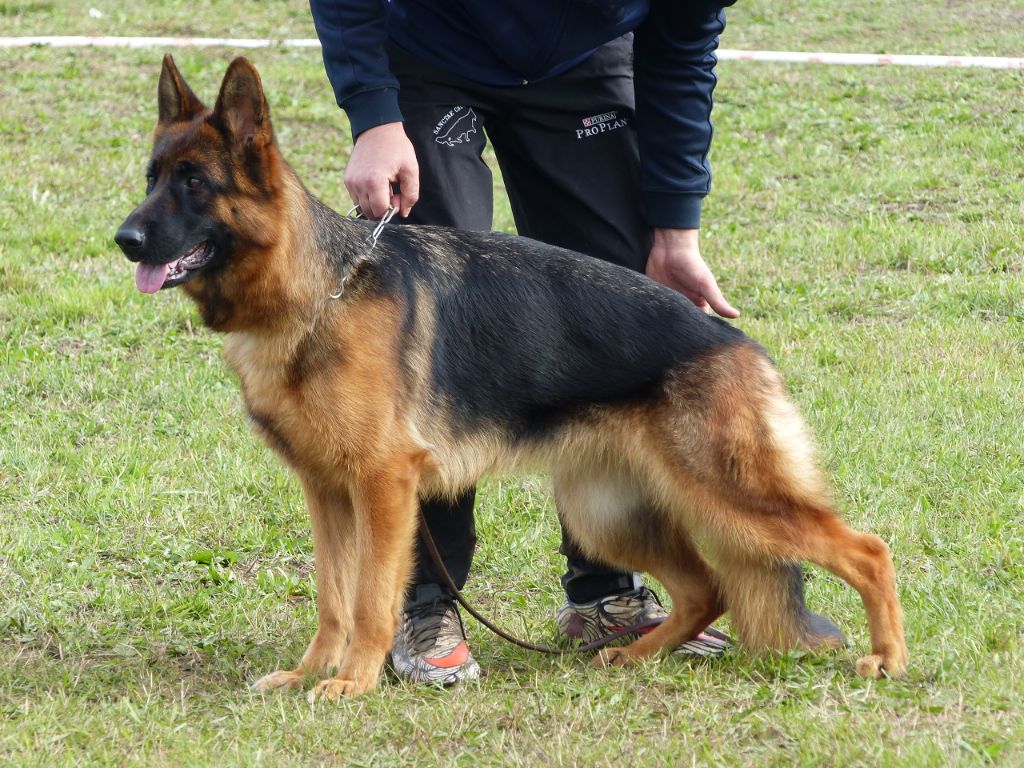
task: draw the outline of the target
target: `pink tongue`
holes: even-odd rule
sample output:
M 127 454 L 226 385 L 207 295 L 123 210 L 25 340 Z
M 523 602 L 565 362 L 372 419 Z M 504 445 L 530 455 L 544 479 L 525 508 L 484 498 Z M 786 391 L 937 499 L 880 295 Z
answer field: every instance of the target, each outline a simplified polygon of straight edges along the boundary
M 137 265 L 136 278 L 136 284 L 139 291 L 150 294 L 156 293 L 162 286 L 166 278 L 169 268 L 169 264 L 155 265 L 140 263 Z

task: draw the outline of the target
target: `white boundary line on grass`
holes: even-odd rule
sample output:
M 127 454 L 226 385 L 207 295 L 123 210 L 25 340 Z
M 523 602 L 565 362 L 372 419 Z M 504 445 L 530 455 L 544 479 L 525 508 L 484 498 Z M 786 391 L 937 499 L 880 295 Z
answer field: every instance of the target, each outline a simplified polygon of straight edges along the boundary
M 0 48 L 12 48 L 38 46 L 59 47 L 114 47 L 137 48 L 160 47 L 229 47 L 251 49 L 277 47 L 312 48 L 321 47 L 318 39 L 271 39 L 180 37 L 119 37 L 97 36 L 28 36 L 26 37 L 0 37 Z
M 779 51 L 720 49 L 717 53 L 719 60 L 856 65 L 896 65 L 900 66 L 1005 69 L 1024 70 L 1024 57 L 919 55 Z M 278 47 L 297 48 L 317 48 L 321 45 L 317 39 L 302 39 L 166 37 L 48 36 L 0 37 L 0 48 L 13 48 L 37 46 L 64 47 L 124 47 L 128 48 L 215 47 L 228 47 L 250 49 Z
M 961 68 L 972 67 L 992 69 L 1017 69 L 1024 70 L 1024 57 L 960 56 L 814 52 L 766 51 L 747 51 L 723 49 L 718 51 L 718 59 L 726 60 L 856 65 L 892 65 L 922 67 L 948 67 Z

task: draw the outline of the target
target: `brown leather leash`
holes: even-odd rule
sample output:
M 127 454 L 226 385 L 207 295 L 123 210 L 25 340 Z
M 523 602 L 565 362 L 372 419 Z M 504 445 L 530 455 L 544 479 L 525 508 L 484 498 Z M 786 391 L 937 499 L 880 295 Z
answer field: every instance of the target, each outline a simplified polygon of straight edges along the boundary
M 544 653 L 561 655 L 587 653 L 604 647 L 628 635 L 635 634 L 660 625 L 665 618 L 655 618 L 618 630 L 603 637 L 585 644 L 569 648 L 546 646 L 520 639 L 502 630 L 477 611 L 461 594 L 444 564 L 440 553 L 430 533 L 425 517 L 420 509 L 419 516 L 419 531 L 436 570 L 440 576 L 443 583 L 462 607 L 478 621 L 495 634 L 511 643 L 523 648 Z

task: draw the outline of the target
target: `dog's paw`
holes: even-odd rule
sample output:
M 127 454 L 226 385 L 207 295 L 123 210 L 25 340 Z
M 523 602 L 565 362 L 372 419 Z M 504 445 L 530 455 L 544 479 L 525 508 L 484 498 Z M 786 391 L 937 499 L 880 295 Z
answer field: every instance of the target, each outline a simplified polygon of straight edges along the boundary
M 894 678 L 905 676 L 907 667 L 907 658 L 905 653 L 892 653 L 888 654 L 874 654 L 859 658 L 856 664 L 857 675 L 868 678 L 879 678 L 883 677 Z
M 376 684 L 376 679 L 366 682 L 361 682 L 356 680 L 339 678 L 335 677 L 330 679 L 321 681 L 308 693 L 307 697 L 310 704 L 314 704 L 321 700 L 336 702 L 343 698 L 359 695 L 373 689 Z
M 610 667 L 622 667 L 640 662 L 639 658 L 628 652 L 628 648 L 607 648 L 599 651 L 590 663 L 593 667 L 599 669 Z
M 293 670 L 280 670 L 269 674 L 252 683 L 251 687 L 255 690 L 262 691 L 268 691 L 284 687 L 291 688 L 301 688 L 304 681 L 304 675 L 302 672 Z

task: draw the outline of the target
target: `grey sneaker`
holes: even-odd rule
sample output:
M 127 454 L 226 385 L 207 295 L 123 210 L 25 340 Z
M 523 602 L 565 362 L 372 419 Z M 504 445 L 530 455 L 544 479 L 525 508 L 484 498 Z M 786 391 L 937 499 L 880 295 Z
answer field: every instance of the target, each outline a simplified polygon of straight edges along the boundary
M 420 585 L 416 589 L 413 597 L 406 605 L 400 617 L 391 652 L 392 665 L 399 677 L 410 682 L 438 684 L 448 686 L 480 678 L 480 667 L 468 649 L 460 616 L 452 599 L 437 585 Z
M 557 615 L 557 625 L 560 633 L 572 641 L 581 644 L 591 642 L 614 632 L 651 619 L 662 618 L 668 615 L 652 591 L 644 586 L 636 590 L 615 594 L 589 602 L 576 603 L 566 598 Z M 710 627 L 695 638 L 682 644 L 675 652 L 692 656 L 721 657 L 732 645 L 730 638 L 722 632 Z M 633 638 L 654 630 L 650 628 L 637 633 Z

